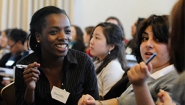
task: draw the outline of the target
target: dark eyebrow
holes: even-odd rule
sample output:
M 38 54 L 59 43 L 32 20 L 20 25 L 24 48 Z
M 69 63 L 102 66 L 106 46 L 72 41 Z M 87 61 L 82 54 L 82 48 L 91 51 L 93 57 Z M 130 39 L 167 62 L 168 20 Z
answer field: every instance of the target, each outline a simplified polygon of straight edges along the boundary
M 65 29 L 68 28 L 72 27 L 70 26 L 65 26 Z
M 51 26 L 48 28 L 52 28 L 59 29 L 59 27 L 57 26 Z
M 148 35 L 148 33 L 144 31 L 143 34 Z
M 60 29 L 60 27 L 58 26 L 50 26 L 52 27 L 48 27 L 51 28 Z M 66 26 L 64 27 L 65 29 L 70 28 L 70 26 Z
M 96 33 L 95 35 L 99 36 L 101 35 Z

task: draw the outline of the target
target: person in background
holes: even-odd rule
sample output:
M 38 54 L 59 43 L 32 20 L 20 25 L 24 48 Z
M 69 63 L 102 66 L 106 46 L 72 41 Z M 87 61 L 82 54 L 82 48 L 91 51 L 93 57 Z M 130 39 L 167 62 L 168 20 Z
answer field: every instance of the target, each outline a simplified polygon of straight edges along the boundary
M 2 57 L 3 56 L 11 51 L 9 50 L 11 49 L 9 49 L 7 44 L 8 40 L 8 36 L 11 30 L 12 29 L 7 29 L 1 32 L 0 41 L 0 49 L 1 47 L 0 52 L 0 60 Z
M 126 54 L 133 54 L 132 50 L 133 50 L 136 39 L 135 41 L 136 38 L 135 38 L 138 30 L 139 28 L 140 23 L 145 19 L 143 18 L 138 18 L 138 20 L 132 25 L 131 30 L 132 39 L 130 40 L 129 41 L 126 46 L 126 51 L 125 49 Z
M 172 99 L 170 97 L 168 93 L 163 90 L 159 90 L 161 91 L 158 93 L 159 100 L 161 100 L 156 104 L 159 105 L 175 105 L 174 101 L 179 105 L 184 105 L 185 103 L 185 93 L 184 89 L 185 85 L 185 64 L 184 66 L 185 58 L 185 42 L 184 44 L 185 38 L 185 33 L 184 28 L 185 28 L 184 24 L 185 8 L 185 1 L 183 0 L 179 0 L 172 9 L 170 22 L 171 24 L 170 28 L 171 26 L 169 41 L 169 47 L 171 59 L 171 61 L 174 65 L 178 73 L 180 73 L 180 75 L 177 79 L 173 85 L 171 93 Z M 136 85 L 136 81 L 137 83 L 137 87 L 134 88 L 134 90 L 136 97 L 137 105 L 155 105 L 155 104 L 151 98 L 151 95 L 148 90 L 148 86 L 146 84 L 146 78 L 148 78 L 148 76 L 149 72 L 145 69 L 146 70 L 138 71 L 136 72 L 140 72 L 142 76 L 132 75 L 136 77 L 129 78 L 132 80 L 133 85 Z M 140 97 L 141 95 L 142 97 L 142 98 Z M 173 98 L 173 102 L 172 100 Z
M 123 26 L 121 22 L 118 18 L 114 16 L 111 16 L 107 18 L 106 21 L 106 22 L 110 22 L 115 24 L 119 26 L 120 26 L 121 30 L 122 28 L 123 33 L 124 37 L 123 35 L 123 39 L 125 46 L 128 42 L 129 41 L 125 38 L 125 34 Z
M 30 26 L 30 47 L 33 52 L 19 61 L 15 70 L 15 91 L 17 99 L 16 105 L 73 105 L 77 105 L 78 101 L 83 94 L 88 94 L 92 95 L 96 99 L 100 98 L 98 94 L 97 80 L 93 64 L 91 58 L 87 54 L 71 49 L 69 49 L 69 45 L 72 38 L 71 31 L 71 26 L 69 18 L 64 10 L 54 6 L 47 6 L 40 9 L 34 13 L 31 19 Z M 21 66 L 17 66 L 20 65 L 27 65 L 27 67 Z M 56 98 L 60 96 L 60 99 Z
M 0 60 L 0 67 L 13 68 L 18 60 L 22 58 L 22 56 L 24 49 L 24 43 L 26 39 L 27 35 L 27 33 L 21 29 L 15 29 L 17 28 L 13 29 L 12 29 L 8 36 L 8 39 L 7 44 L 10 50 L 10 52 L 4 55 Z
M 27 37 L 24 43 L 24 49 L 23 53 L 22 58 L 26 56 L 31 53 L 29 49 L 30 49 L 29 46 L 28 42 L 29 44 L 29 37 Z
M 176 68 L 177 72 L 180 74 L 178 79 L 177 79 L 175 84 L 173 85 L 172 92 L 172 99 L 176 102 L 181 105 L 184 105 L 185 103 L 185 89 L 184 91 L 185 83 L 185 48 L 185 13 L 185 0 L 178 0 L 178 1 L 174 7 L 171 13 L 171 29 L 170 31 L 171 35 L 169 39 L 170 39 L 169 44 L 170 45 L 169 50 L 170 48 L 170 54 L 172 58 L 172 62 Z M 166 99 L 166 97 L 162 97 L 165 95 L 161 94 L 161 98 L 160 99 Z M 164 100 L 165 103 L 166 100 Z M 163 104 L 166 105 L 168 104 Z M 161 102 L 163 102 L 162 100 Z
M 178 75 L 175 70 L 174 66 L 170 63 L 170 58 L 167 44 L 168 42 L 168 35 L 169 35 L 168 31 L 169 27 L 168 16 L 164 15 L 160 16 L 156 15 L 152 15 L 148 18 L 142 23 L 140 28 L 138 32 L 138 36 L 136 42 L 135 53 L 134 53 L 136 57 L 138 62 L 142 62 L 141 63 L 136 65 L 129 70 L 128 71 L 128 75 L 130 78 L 132 73 L 133 74 L 137 75 L 141 74 L 139 71 L 145 69 L 151 71 L 152 73 L 148 79 L 147 80 L 147 84 L 153 100 L 155 102 L 157 102 L 158 96 L 158 92 L 162 89 L 169 91 L 169 90 L 174 82 Z M 108 100 L 100 101 L 96 101 L 89 95 L 83 95 L 79 101 L 78 105 L 102 105 L 100 104 L 107 105 L 137 105 L 136 102 L 135 97 L 137 97 L 134 93 L 133 88 L 135 85 L 130 85 L 122 94 L 120 97 L 116 98 L 117 97 Z M 148 61 L 146 60 L 154 53 L 158 55 L 148 64 L 148 68 L 147 66 L 144 62 Z M 133 83 L 131 79 L 129 78 L 131 83 Z M 136 87 L 137 86 L 138 86 L 139 83 L 136 83 Z M 144 96 L 141 97 L 141 94 L 139 98 L 143 98 Z M 141 89 L 140 92 L 144 92 Z M 134 71 L 138 71 L 138 72 L 132 72 Z
M 73 49 L 83 52 L 85 52 L 85 46 L 83 40 L 83 33 L 80 27 L 79 27 L 75 25 L 71 25 L 72 42 L 71 40 L 70 44 L 70 48 Z
M 7 45 L 9 46 L 10 50 L 10 52 L 4 55 L 0 60 L 0 67 L 6 68 L 10 68 L 13 69 L 14 65 L 15 67 L 16 62 L 22 58 L 22 54 L 24 50 L 24 43 L 26 39 L 27 35 L 27 33 L 21 29 L 15 29 L 17 28 L 13 29 L 12 29 L 10 33 L 8 34 L 7 39 L 8 37 Z M 10 80 L 6 80 L 2 78 L 8 78 L 6 77 L 0 76 L 0 90 L 5 86 L 10 83 Z
M 120 27 L 119 26 L 112 23 L 110 23 L 104 22 L 106 23 L 101 23 L 97 25 L 94 29 L 92 33 L 92 37 L 90 41 L 90 52 L 94 58 L 93 58 L 97 76 L 98 82 L 99 94 L 102 98 L 102 100 L 104 96 L 118 80 L 120 80 L 123 74 L 126 67 L 126 62 L 124 53 L 123 38 L 123 33 Z
M 94 29 L 94 26 L 89 26 L 85 28 L 85 31 L 83 36 L 83 40 L 86 48 L 85 47 L 85 51 L 91 58 L 92 56 L 90 53 L 90 42 L 92 30 Z

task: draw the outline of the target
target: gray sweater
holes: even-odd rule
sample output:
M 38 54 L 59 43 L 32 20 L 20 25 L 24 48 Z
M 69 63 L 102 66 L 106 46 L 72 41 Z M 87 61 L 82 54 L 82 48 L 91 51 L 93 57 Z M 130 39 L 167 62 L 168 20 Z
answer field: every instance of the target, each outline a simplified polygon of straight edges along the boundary
M 179 78 L 176 79 L 178 80 L 176 80 L 174 85 L 172 89 L 172 96 L 173 100 L 179 104 L 180 105 L 185 105 L 185 70 L 184 72 L 180 74 Z
M 174 70 L 161 77 L 157 79 L 153 79 L 152 77 L 149 77 L 147 81 L 150 92 L 152 97 L 155 103 L 156 102 L 157 102 L 158 97 L 157 95 L 160 89 L 162 89 L 168 92 L 170 91 L 170 89 L 174 83 L 175 80 L 178 76 L 177 72 Z M 123 94 L 122 92 L 122 94 L 118 99 L 118 104 L 121 105 L 136 105 L 136 104 L 133 88 L 131 84 Z

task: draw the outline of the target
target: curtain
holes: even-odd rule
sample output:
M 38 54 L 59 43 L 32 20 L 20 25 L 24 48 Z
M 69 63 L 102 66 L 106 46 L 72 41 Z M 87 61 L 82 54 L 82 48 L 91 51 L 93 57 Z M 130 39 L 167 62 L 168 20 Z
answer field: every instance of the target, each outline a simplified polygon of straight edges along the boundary
M 50 6 L 48 5 L 56 6 L 62 9 L 64 9 L 70 18 L 71 22 L 73 19 L 70 17 L 72 17 L 73 7 L 73 0 L 0 0 L 0 14 L 1 12 L 0 19 L 0 31 L 2 31 L 8 28 L 20 28 L 28 32 L 29 30 L 29 23 L 34 12 L 41 8 L 45 6 Z

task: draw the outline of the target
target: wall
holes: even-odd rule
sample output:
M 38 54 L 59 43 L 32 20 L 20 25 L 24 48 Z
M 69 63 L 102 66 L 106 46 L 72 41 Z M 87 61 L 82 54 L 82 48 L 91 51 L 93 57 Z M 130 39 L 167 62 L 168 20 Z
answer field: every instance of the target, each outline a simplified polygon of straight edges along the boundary
M 0 0 L 0 30 L 3 30 L 7 28 L 15 28 L 15 27 L 24 29 L 26 31 L 30 30 L 29 29 L 29 23 L 32 15 L 35 11 L 44 6 L 50 5 L 54 5 L 65 9 L 69 16 L 72 23 L 79 26 L 84 30 L 85 27 L 91 25 L 96 25 L 100 22 L 104 22 L 106 18 L 110 16 L 114 16 L 118 17 L 121 21 L 124 27 L 126 38 L 129 39 L 131 38 L 131 27 L 138 17 L 145 17 L 145 18 L 152 14 L 170 14 L 170 12 L 173 6 L 177 0 Z
M 106 21 L 105 20 L 106 18 L 110 16 L 114 16 L 118 17 L 121 21 L 123 25 L 125 30 L 126 38 L 129 39 L 131 38 L 131 28 L 132 24 L 136 21 L 138 17 L 145 17 L 145 18 L 152 14 L 156 14 L 160 15 L 165 14 L 170 14 L 171 10 L 173 6 L 177 0 L 74 0 L 74 13 L 72 19 L 72 24 L 78 25 L 83 29 L 87 26 L 92 25 L 96 25 L 100 22 Z
M 70 17 L 71 13 L 70 6 L 70 4 L 72 0 L 0 0 L 0 14 L 1 12 L 0 19 L 0 30 L 3 30 L 9 28 L 20 28 L 28 32 L 29 30 L 29 24 L 32 16 L 34 12 L 41 8 L 45 6 L 51 5 L 56 6 L 60 8 L 64 8 Z

